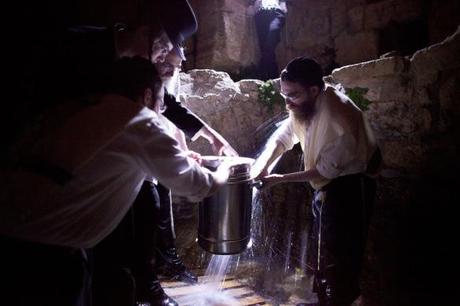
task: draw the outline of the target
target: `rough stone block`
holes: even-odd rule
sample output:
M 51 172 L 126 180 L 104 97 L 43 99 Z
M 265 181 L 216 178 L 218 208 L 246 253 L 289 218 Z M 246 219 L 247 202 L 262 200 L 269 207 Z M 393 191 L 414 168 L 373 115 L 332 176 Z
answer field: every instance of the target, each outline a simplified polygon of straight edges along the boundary
M 336 58 L 336 62 L 341 65 L 346 65 L 360 62 L 365 61 L 376 58 L 378 55 L 378 35 L 374 32 L 362 32 L 355 34 L 351 34 L 344 32 L 335 39 Z
M 394 56 L 360 63 L 346 66 L 335 69 L 332 73 L 333 78 L 339 82 L 348 84 L 358 79 L 368 79 L 372 78 L 385 76 L 398 75 L 407 72 L 408 60 L 403 57 L 399 56 Z
M 251 136 L 255 131 L 259 125 L 283 110 L 281 106 L 275 106 L 272 112 L 268 108 L 258 101 L 258 88 L 263 82 L 259 80 L 245 80 L 234 83 L 227 73 L 204 69 L 190 70 L 188 74 L 181 73 L 181 84 L 180 91 L 181 101 L 202 119 L 212 127 L 223 135 L 229 142 L 240 154 L 247 155 L 252 154 L 254 149 L 254 140 Z M 190 144 L 190 148 L 202 153 L 210 154 L 209 143 L 202 141 L 198 141 Z
M 444 131 L 450 128 L 460 121 L 460 91 L 459 87 L 460 81 L 460 69 L 454 69 L 450 71 L 443 72 L 441 81 L 439 85 L 439 93 L 440 115 L 440 130 Z
M 348 24 L 349 28 L 348 29 L 351 33 L 355 33 L 363 31 L 364 27 L 364 13 L 365 7 L 363 6 L 358 6 L 348 10 L 347 16 L 348 20 Z
M 402 102 L 388 102 L 384 103 L 372 103 L 366 113 L 366 115 L 376 133 L 377 138 L 382 139 L 391 139 L 404 137 L 406 138 L 415 137 L 419 137 L 427 133 L 430 129 L 432 120 L 431 115 L 428 110 L 418 105 L 414 105 L 410 102 L 406 103 Z
M 411 73 L 414 77 L 416 86 L 425 86 L 434 83 L 438 79 L 440 71 L 445 70 L 452 69 L 460 67 L 460 25 L 454 34 L 445 39 L 443 42 L 439 43 L 418 51 L 411 57 Z
M 383 161 L 386 167 L 392 168 L 403 169 L 409 172 L 416 171 L 422 166 L 424 161 L 425 161 L 427 148 L 419 141 L 411 141 L 407 139 L 396 139 L 390 140 L 381 141 L 379 145 L 382 150 L 383 154 Z
M 360 6 L 367 4 L 368 1 L 366 0 L 344 0 L 346 1 L 341 0 L 337 0 L 338 3 L 342 3 L 345 2 L 346 7 L 350 9 L 355 7 Z
M 341 32 L 345 31 L 348 25 L 347 18 L 347 8 L 343 1 L 338 1 L 336 5 L 332 8 L 330 10 L 330 34 L 333 38 L 334 37 L 338 36 Z
M 330 40 L 330 9 L 322 9 L 313 7 L 304 10 L 302 14 L 298 12 L 292 13 L 287 20 L 283 32 L 285 32 L 290 45 L 294 47 L 303 47 L 303 48 L 326 42 Z
M 392 22 L 402 22 L 414 19 L 420 17 L 423 13 L 422 8 L 422 4 L 420 0 L 408 0 L 404 1 L 392 0 L 382 1 L 367 5 L 364 12 L 364 30 L 378 29 L 383 28 Z

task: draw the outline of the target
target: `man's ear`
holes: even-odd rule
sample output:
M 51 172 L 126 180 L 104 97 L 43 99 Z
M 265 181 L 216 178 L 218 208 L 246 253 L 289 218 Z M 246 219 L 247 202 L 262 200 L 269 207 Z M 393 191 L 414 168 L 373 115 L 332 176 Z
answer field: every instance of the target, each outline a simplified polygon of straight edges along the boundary
M 145 107 L 153 108 L 154 105 L 153 94 L 152 90 L 150 88 L 146 88 L 144 91 L 142 101 L 143 99 L 143 105 L 147 106 Z
M 310 94 L 311 95 L 315 97 L 318 95 L 319 95 L 320 91 L 320 87 L 318 86 L 312 86 L 309 88 Z

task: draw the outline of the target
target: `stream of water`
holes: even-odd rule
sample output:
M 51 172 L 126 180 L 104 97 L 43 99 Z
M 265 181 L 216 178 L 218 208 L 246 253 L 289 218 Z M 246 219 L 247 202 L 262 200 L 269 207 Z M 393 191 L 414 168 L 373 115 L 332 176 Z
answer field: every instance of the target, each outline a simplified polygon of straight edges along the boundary
M 202 287 L 196 293 L 188 295 L 180 300 L 180 305 L 207 306 L 239 306 L 240 304 L 236 299 L 226 293 L 224 283 L 227 275 L 227 271 L 230 266 L 229 264 L 238 259 L 238 255 L 212 255 L 211 259 L 208 266 L 202 283 L 194 286 Z

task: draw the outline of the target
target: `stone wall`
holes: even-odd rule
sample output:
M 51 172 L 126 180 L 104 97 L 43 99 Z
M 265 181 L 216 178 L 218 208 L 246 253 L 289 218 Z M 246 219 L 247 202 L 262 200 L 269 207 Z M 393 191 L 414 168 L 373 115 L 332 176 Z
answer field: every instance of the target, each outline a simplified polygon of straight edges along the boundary
M 227 71 L 235 75 L 240 75 L 245 67 L 251 67 L 255 64 L 259 55 L 258 47 L 255 38 L 256 37 L 255 28 L 252 19 L 247 16 L 247 0 L 208 0 L 204 1 L 196 0 L 192 0 L 191 3 L 196 12 L 199 26 L 195 41 L 189 41 L 189 57 L 192 62 L 187 63 L 187 67 L 204 68 L 208 68 L 221 71 Z
M 450 305 L 452 296 L 444 293 L 445 288 L 438 282 L 449 268 L 449 252 L 452 229 L 449 224 L 454 202 L 458 201 L 460 132 L 460 91 L 458 87 L 460 79 L 460 28 L 444 41 L 417 52 L 411 57 L 391 57 L 344 67 L 333 71 L 331 78 L 346 88 L 365 88 L 369 90 L 364 96 L 371 102 L 366 113 L 375 131 L 382 149 L 385 165 L 380 179 L 375 212 L 370 231 L 369 245 L 363 279 L 364 296 L 368 299 L 364 305 L 421 305 L 436 304 Z
M 368 90 L 364 97 L 371 102 L 366 113 L 380 141 L 381 146 L 384 152 L 385 162 L 389 167 L 403 169 L 410 172 L 420 170 L 433 143 L 426 141 L 428 137 L 449 132 L 459 114 L 459 106 L 455 101 L 459 99 L 459 89 L 453 84 L 459 84 L 459 74 L 460 60 L 456 54 L 460 54 L 459 43 L 460 37 L 459 28 L 455 33 L 443 42 L 418 51 L 411 57 L 395 56 L 343 67 L 332 71 L 332 79 L 346 88 L 364 88 Z
M 455 237 L 455 205 L 459 203 L 460 141 L 460 91 L 458 87 L 460 81 L 460 26 L 455 33 L 444 41 L 417 52 L 411 57 L 392 56 L 335 69 L 328 79 L 344 89 L 368 89 L 363 96 L 369 103 L 365 112 L 371 123 L 383 152 L 384 168 L 380 177 L 375 209 L 370 230 L 362 282 L 363 294 L 359 305 L 449 305 L 449 283 L 444 282 L 444 274 L 455 260 L 450 249 Z M 209 70 L 194 70 L 182 75 L 182 100 L 214 128 L 223 134 L 241 154 L 253 157 L 257 148 L 257 131 L 261 124 L 282 111 L 279 107 L 272 112 L 257 100 L 257 88 L 262 82 L 254 80 L 232 81 L 226 73 Z M 310 195 L 303 184 L 284 184 L 273 189 L 269 201 L 262 204 L 257 226 L 257 234 L 264 239 L 266 253 L 270 260 L 250 273 L 264 279 L 277 279 L 273 282 L 254 282 L 265 294 L 282 296 L 294 291 L 312 294 L 304 288 L 293 287 L 292 276 L 305 268 L 305 234 L 311 217 L 308 207 Z M 197 247 L 195 240 L 197 219 L 197 206 L 175 204 L 178 243 L 184 258 L 190 266 L 203 266 L 210 257 Z M 286 172 L 299 170 L 299 151 L 292 151 L 282 160 L 276 171 Z M 207 143 L 191 143 L 192 148 L 201 152 L 209 152 Z M 268 219 L 270 225 L 260 232 L 261 224 L 265 224 Z M 243 254 L 243 259 L 253 258 Z M 290 280 L 289 286 L 283 283 Z
M 413 54 L 416 50 L 441 41 L 454 32 L 460 21 L 460 2 L 453 0 L 440 1 L 430 0 L 297 0 L 288 2 L 288 13 L 280 44 L 277 49 L 278 67 L 284 67 L 293 57 L 304 55 L 315 58 L 322 64 L 326 71 L 330 72 L 332 68 L 374 59 L 386 52 L 396 50 L 405 55 Z M 257 64 L 259 56 L 254 21 L 247 13 L 247 0 L 214 0 L 200 1 L 196 0 L 191 2 L 197 12 L 200 27 L 194 47 L 197 55 L 194 63 L 190 62 L 188 67 L 222 70 L 238 77 L 252 76 L 253 66 Z
M 187 74 L 181 74 L 181 99 L 191 110 L 200 115 L 201 118 L 225 137 L 234 148 L 243 156 L 254 156 L 257 149 L 254 140 L 257 128 L 263 123 L 281 111 L 281 106 L 277 105 L 272 111 L 263 106 L 262 102 L 258 101 L 258 88 L 262 83 L 262 81 L 256 80 L 242 80 L 234 83 L 227 73 L 204 69 L 190 70 Z M 200 139 L 195 142 L 190 144 L 191 148 L 206 154 L 211 154 L 210 145 L 204 140 Z

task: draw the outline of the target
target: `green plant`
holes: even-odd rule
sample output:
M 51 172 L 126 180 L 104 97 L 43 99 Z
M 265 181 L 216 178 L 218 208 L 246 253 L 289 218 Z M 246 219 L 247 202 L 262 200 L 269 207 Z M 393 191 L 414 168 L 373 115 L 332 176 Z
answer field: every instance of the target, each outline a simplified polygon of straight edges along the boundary
M 346 88 L 346 93 L 351 100 L 362 110 L 364 111 L 368 109 L 368 107 L 371 102 L 363 96 L 368 92 L 368 88 L 355 87 L 353 88 Z
M 273 108 L 275 104 L 283 105 L 284 100 L 279 91 L 275 88 L 273 80 L 269 80 L 259 86 L 258 91 L 258 95 L 259 101 L 263 103 L 270 111 L 273 111 Z

